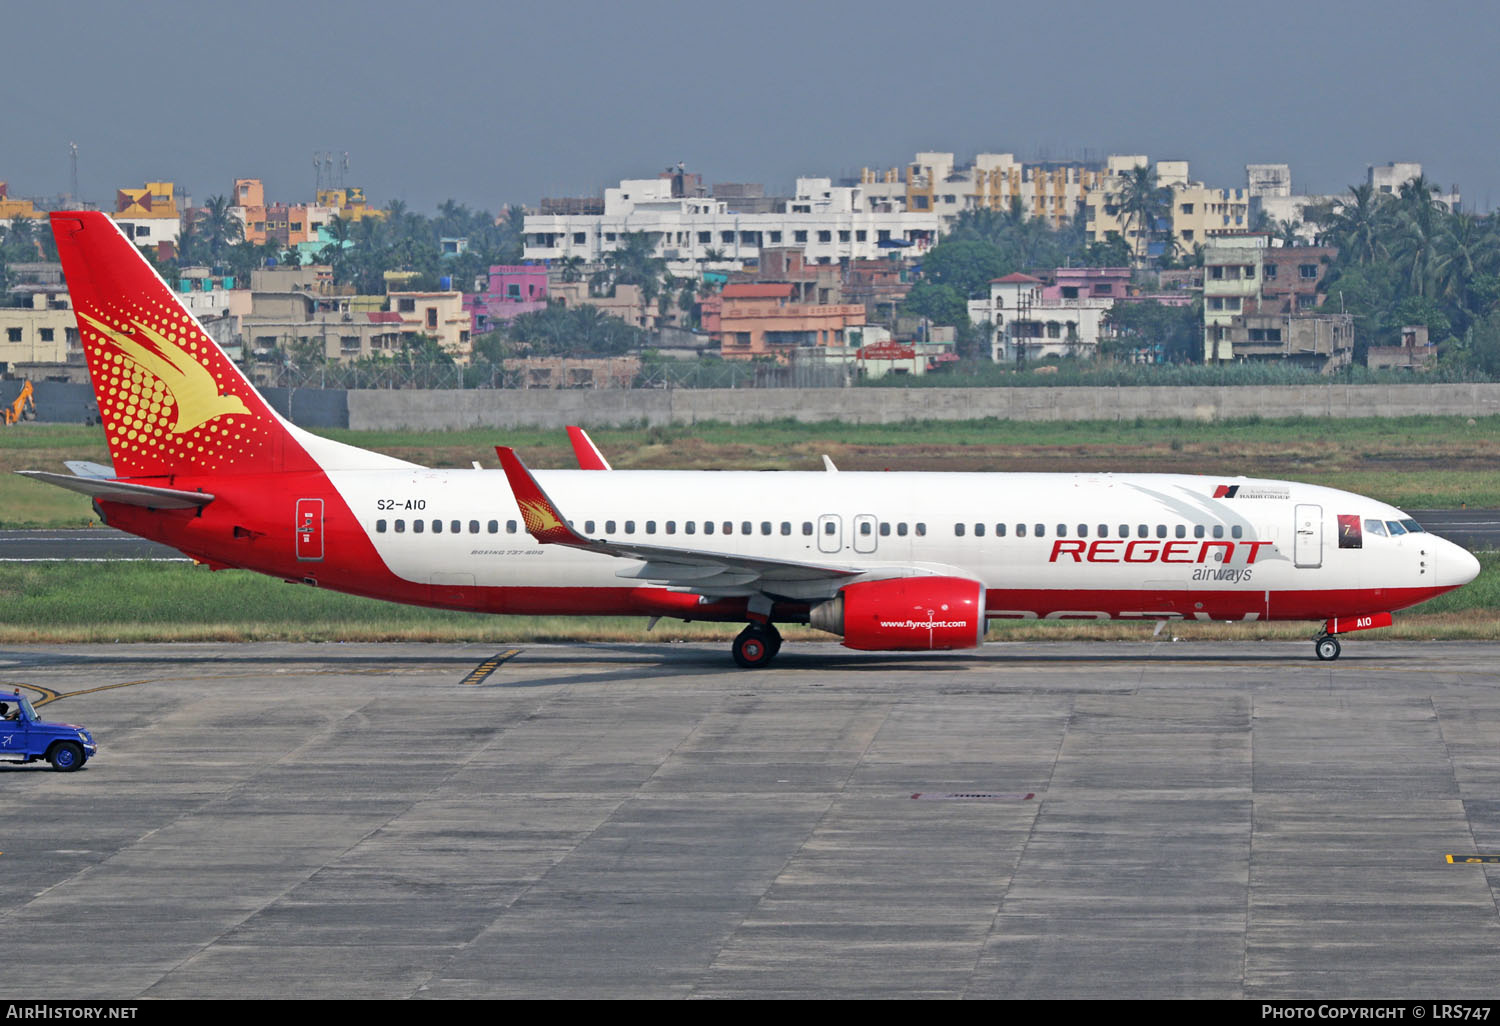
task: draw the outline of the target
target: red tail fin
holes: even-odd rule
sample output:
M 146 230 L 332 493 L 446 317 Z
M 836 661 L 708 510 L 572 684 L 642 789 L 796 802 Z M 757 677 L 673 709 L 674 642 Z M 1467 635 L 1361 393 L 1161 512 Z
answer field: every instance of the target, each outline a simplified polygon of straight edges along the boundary
M 299 469 L 312 463 L 296 443 L 288 444 L 286 426 L 106 214 L 76 211 L 51 213 L 51 221 L 116 474 L 125 477 Z

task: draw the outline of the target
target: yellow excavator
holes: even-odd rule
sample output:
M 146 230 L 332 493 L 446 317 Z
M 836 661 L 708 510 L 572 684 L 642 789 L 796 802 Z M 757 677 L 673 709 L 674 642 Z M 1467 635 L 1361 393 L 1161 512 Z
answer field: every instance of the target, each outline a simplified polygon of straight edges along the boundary
M 10 426 L 24 419 L 34 419 L 36 415 L 36 405 L 33 397 L 34 389 L 31 381 L 26 378 L 15 401 L 3 408 L 5 425 Z

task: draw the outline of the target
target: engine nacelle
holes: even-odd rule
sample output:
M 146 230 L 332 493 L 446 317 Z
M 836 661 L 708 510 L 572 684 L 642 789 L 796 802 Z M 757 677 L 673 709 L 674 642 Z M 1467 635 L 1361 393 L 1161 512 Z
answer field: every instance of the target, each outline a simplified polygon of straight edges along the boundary
M 810 609 L 809 620 L 812 627 L 843 636 L 843 645 L 855 650 L 941 650 L 971 648 L 981 644 L 985 630 L 985 589 L 981 583 L 964 578 L 927 576 L 880 580 L 852 584 L 842 589 L 837 596 Z

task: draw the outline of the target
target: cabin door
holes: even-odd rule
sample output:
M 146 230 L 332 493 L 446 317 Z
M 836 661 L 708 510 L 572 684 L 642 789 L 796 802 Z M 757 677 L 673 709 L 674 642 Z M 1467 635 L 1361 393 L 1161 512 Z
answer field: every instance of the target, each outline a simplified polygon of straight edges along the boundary
M 295 538 L 296 557 L 300 561 L 321 561 L 324 556 L 324 503 L 322 499 L 314 498 L 298 499 L 296 507 Z
M 1317 568 L 1321 566 L 1323 545 L 1322 514 L 1321 505 L 1296 505 L 1295 510 L 1294 565 L 1298 568 Z

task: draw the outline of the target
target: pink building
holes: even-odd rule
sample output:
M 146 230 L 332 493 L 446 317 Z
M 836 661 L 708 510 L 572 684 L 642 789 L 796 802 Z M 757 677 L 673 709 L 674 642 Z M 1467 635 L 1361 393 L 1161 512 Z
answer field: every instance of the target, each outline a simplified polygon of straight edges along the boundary
M 1042 300 L 1099 299 L 1119 300 L 1128 298 L 1132 271 L 1125 267 L 1066 267 L 1055 269 L 1055 284 L 1045 287 L 1042 291 Z
M 545 309 L 548 303 L 548 272 L 545 265 L 537 264 L 520 265 L 494 265 L 489 267 L 487 291 L 464 295 L 464 306 L 471 319 L 471 331 L 474 337 L 494 330 L 503 323 L 521 314 Z

